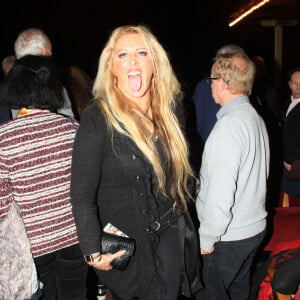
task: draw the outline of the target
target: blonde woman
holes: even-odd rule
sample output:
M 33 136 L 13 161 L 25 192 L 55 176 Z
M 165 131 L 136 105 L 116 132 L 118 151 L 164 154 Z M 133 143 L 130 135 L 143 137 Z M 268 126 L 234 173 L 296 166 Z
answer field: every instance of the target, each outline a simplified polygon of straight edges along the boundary
M 168 300 L 176 300 L 181 293 L 189 297 L 200 288 L 198 256 L 199 252 L 195 232 L 187 208 L 187 201 L 191 196 L 187 185 L 193 174 L 188 161 L 187 146 L 176 115 L 181 93 L 179 84 L 175 76 L 165 51 L 150 31 L 142 26 L 123 26 L 114 30 L 107 43 L 100 57 L 98 73 L 93 87 L 94 103 L 83 112 L 80 126 L 75 141 L 72 166 L 71 197 L 81 248 L 86 259 L 95 269 L 101 282 L 107 285 L 113 295 L 113 299 Z M 120 251 L 113 254 L 103 254 L 99 252 L 101 229 L 109 222 L 137 241 L 137 249 L 125 271 L 114 270 L 111 266 L 111 261 L 125 253 Z

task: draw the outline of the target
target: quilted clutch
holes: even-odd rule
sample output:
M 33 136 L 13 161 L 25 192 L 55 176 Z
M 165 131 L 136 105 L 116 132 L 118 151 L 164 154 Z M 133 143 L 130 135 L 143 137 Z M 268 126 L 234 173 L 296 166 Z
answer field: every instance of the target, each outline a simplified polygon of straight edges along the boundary
M 116 235 L 107 233 L 102 231 L 101 236 L 101 253 L 105 254 L 108 253 L 114 253 L 121 250 L 126 250 L 125 254 L 113 260 L 111 264 L 113 268 L 121 271 L 126 269 L 131 257 L 135 253 L 136 243 L 134 239 Z

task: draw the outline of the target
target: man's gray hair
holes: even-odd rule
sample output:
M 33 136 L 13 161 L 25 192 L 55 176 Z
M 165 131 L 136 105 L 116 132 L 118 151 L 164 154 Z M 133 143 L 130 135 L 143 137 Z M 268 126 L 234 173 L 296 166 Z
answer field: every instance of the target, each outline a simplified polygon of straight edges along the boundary
M 217 53 L 216 51 L 216 55 L 215 59 L 219 57 L 217 56 L 224 55 L 228 55 L 228 54 L 232 55 L 240 53 L 245 53 L 245 51 L 240 46 L 233 44 L 227 44 L 218 49 Z
M 28 28 L 20 33 L 17 38 L 14 45 L 15 54 L 17 58 L 18 59 L 26 55 L 44 55 L 42 51 L 45 49 L 47 53 L 47 57 L 52 55 L 52 46 L 50 40 L 46 34 L 40 29 L 34 28 Z

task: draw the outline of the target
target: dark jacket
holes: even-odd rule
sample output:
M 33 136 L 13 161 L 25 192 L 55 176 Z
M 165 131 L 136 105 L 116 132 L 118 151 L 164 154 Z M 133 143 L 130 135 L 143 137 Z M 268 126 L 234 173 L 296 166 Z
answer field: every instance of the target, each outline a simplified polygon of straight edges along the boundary
M 197 130 L 202 140 L 203 144 L 204 144 L 208 137 L 217 120 L 216 115 L 219 109 L 220 109 L 220 105 L 216 103 L 212 96 L 211 87 L 210 82 L 206 79 L 199 81 L 196 87 L 192 98 L 194 103 L 197 121 Z
M 83 112 L 80 126 L 75 140 L 72 165 L 71 196 L 73 208 L 81 249 L 84 254 L 88 254 L 98 252 L 100 248 L 100 226 L 104 226 L 110 222 L 138 242 L 136 252 L 125 271 L 96 271 L 102 283 L 106 284 L 112 291 L 119 295 L 133 296 L 136 289 L 141 300 L 155 300 L 154 293 L 157 279 L 150 235 L 148 231 L 149 227 L 149 221 L 147 213 L 147 193 L 144 181 L 144 167 L 142 154 L 129 138 L 113 130 L 112 135 L 108 130 L 105 117 L 95 102 Z M 185 213 L 179 219 L 179 232 L 182 255 L 182 264 L 185 268 L 182 275 L 182 293 L 188 296 L 197 291 L 201 286 L 199 279 L 200 266 L 199 261 L 199 251 L 194 228 L 189 214 Z
M 0 106 L 0 124 L 3 124 L 10 120 L 11 120 L 11 114 L 9 109 L 5 106 Z
M 295 160 L 300 160 L 300 103 L 298 103 L 289 113 L 286 119 L 283 130 L 283 138 L 284 144 L 283 142 L 284 150 L 284 161 L 291 165 Z

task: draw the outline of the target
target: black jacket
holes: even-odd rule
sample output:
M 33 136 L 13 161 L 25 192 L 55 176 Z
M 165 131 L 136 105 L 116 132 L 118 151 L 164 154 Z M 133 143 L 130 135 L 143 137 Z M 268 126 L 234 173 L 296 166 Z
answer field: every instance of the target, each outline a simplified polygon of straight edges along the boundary
M 113 134 L 109 133 L 104 115 L 95 102 L 83 112 L 80 126 L 75 140 L 72 165 L 71 195 L 73 210 L 78 231 L 80 246 L 84 254 L 88 254 L 98 252 L 100 248 L 100 226 L 104 226 L 110 222 L 138 242 L 136 252 L 125 271 L 97 271 L 100 281 L 106 285 L 117 294 L 131 296 L 137 288 L 140 300 L 155 300 L 153 293 L 157 278 L 154 266 L 154 257 L 151 244 L 151 239 L 148 232 L 149 224 L 147 213 L 147 194 L 143 176 L 144 170 L 141 153 L 132 141 L 127 137 L 113 130 Z M 189 214 L 185 212 L 179 219 L 179 234 L 182 253 L 182 264 L 184 268 L 182 275 L 182 294 L 189 296 L 201 287 L 199 277 L 200 269 L 198 244 L 194 227 Z
M 291 165 L 295 160 L 300 160 L 300 103 L 298 103 L 289 113 L 286 119 L 283 129 L 283 138 L 284 144 L 283 142 L 284 150 L 284 161 Z

